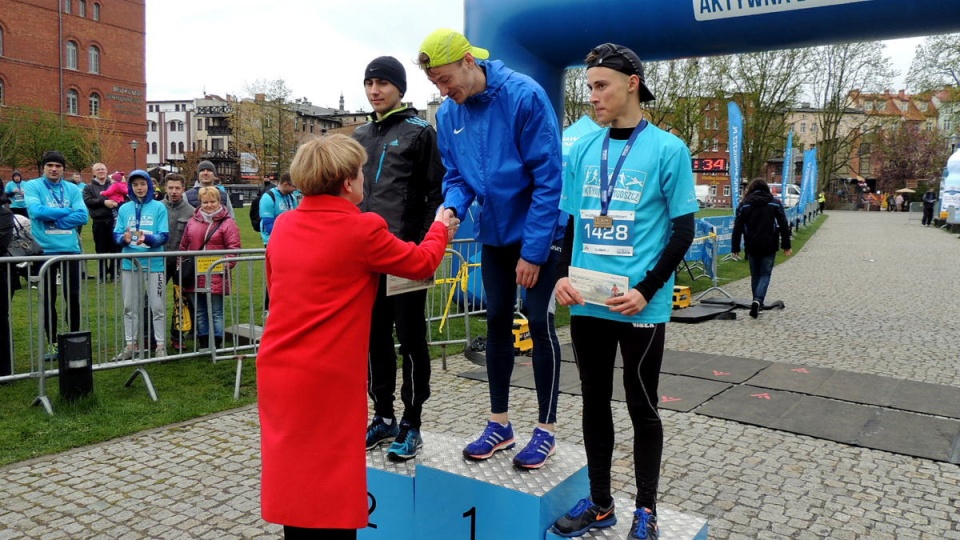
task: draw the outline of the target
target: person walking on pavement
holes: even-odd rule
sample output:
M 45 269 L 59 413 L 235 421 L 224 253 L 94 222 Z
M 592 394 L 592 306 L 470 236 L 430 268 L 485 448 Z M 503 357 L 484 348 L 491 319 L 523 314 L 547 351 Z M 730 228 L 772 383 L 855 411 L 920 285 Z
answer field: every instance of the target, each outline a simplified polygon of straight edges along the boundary
M 582 424 L 591 494 L 554 523 L 554 532 L 565 537 L 580 536 L 590 529 L 611 527 L 617 522 L 611 488 L 611 471 L 615 434 L 611 403 L 618 345 L 623 362 L 623 382 L 628 410 L 633 427 L 633 456 L 637 491 L 629 539 L 657 539 L 659 532 L 656 506 L 663 446 L 663 426 L 657 409 L 659 376 L 663 358 L 666 324 L 671 316 L 674 272 L 694 238 L 694 213 L 699 209 L 687 145 L 675 136 L 645 121 L 641 103 L 655 99 L 645 83 L 642 63 L 633 50 L 608 42 L 592 49 L 585 59 L 590 100 L 599 122 L 610 127 L 580 138 L 571 149 L 564 175 L 561 209 L 572 216 L 564 237 L 556 299 L 560 304 L 571 306 L 571 337 L 582 388 Z M 577 282 L 579 270 L 600 272 L 624 284 L 600 304 L 584 300 L 589 288 Z
M 937 201 L 937 195 L 932 189 L 928 189 L 924 194 L 922 198 L 923 208 L 923 215 L 921 225 L 929 227 L 932 223 L 933 219 L 934 207 Z
M 531 78 L 508 68 L 500 61 L 488 60 L 489 51 L 472 45 L 461 33 L 442 28 L 431 33 L 423 42 L 416 62 L 445 99 L 437 112 L 438 142 L 446 172 L 444 179 L 444 213 L 450 218 L 463 218 L 474 201 L 478 203 L 476 239 L 482 245 L 480 269 L 485 292 L 487 325 L 486 360 L 491 405 L 490 416 L 483 433 L 462 451 L 469 460 L 483 460 L 516 445 L 509 413 L 510 380 L 514 365 L 513 321 L 518 285 L 526 289 L 525 307 L 533 344 L 533 368 L 538 401 L 538 422 L 528 443 L 514 458 L 514 465 L 521 468 L 540 468 L 556 450 L 555 429 L 560 367 L 560 351 L 554 323 L 552 298 L 562 227 L 559 223 L 559 203 L 562 165 L 560 132 L 555 111 L 542 87 Z
M 763 309 L 764 301 L 771 277 L 777 251 L 782 246 L 785 256 L 792 256 L 791 233 L 782 204 L 774 198 L 767 183 L 762 179 L 756 178 L 748 185 L 747 193 L 737 211 L 732 236 L 732 254 L 739 256 L 742 238 L 748 260 L 751 278 L 752 301 L 749 314 L 753 318 L 757 318 L 759 313 Z
M 378 57 L 368 64 L 363 82 L 367 97 L 373 109 L 370 122 L 358 128 L 353 136 L 366 150 L 368 158 L 364 166 L 364 198 L 360 206 L 361 211 L 376 213 L 385 219 L 392 234 L 407 242 L 421 242 L 434 220 L 436 210 L 443 201 L 442 188 L 444 169 L 437 146 L 436 133 L 429 123 L 418 117 L 417 110 L 401 103 L 407 87 L 405 68 L 394 57 Z M 386 455 L 393 460 L 405 460 L 415 457 L 422 446 L 421 427 L 422 408 L 430 395 L 431 362 L 427 343 L 427 329 L 424 317 L 427 293 L 424 289 L 388 296 L 386 290 L 386 275 L 381 275 L 373 312 L 370 340 L 368 393 L 374 404 L 374 416 L 367 429 L 366 444 L 368 451 L 385 441 L 391 441 Z M 396 420 L 394 407 L 397 373 L 397 357 L 394 345 L 394 325 L 400 345 L 402 380 L 400 395 L 404 408 L 400 423 Z

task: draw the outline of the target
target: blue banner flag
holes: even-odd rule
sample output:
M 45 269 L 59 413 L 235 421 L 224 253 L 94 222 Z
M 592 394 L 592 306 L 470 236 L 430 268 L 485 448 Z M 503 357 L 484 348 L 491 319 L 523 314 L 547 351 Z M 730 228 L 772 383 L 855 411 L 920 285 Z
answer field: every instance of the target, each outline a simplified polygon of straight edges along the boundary
M 806 204 L 812 201 L 811 193 L 812 185 L 815 181 L 816 169 L 816 148 L 804 151 L 803 158 L 803 165 L 799 206 L 802 212 Z
M 793 133 L 792 128 L 788 134 L 782 172 L 781 200 L 786 201 L 787 187 L 791 180 L 793 171 L 792 160 L 793 147 L 792 145 Z
M 738 106 L 735 102 L 728 102 L 728 137 L 729 159 L 729 168 L 731 188 L 731 202 L 732 208 L 736 209 L 739 204 L 739 194 L 742 165 L 743 118 L 740 110 Z

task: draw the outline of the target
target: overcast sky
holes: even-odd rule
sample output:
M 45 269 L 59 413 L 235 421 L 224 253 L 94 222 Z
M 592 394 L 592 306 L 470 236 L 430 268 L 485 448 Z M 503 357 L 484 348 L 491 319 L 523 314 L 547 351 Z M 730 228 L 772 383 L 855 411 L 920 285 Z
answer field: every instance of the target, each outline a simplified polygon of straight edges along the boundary
M 436 91 L 413 63 L 422 39 L 436 28 L 447 27 L 463 31 L 463 2 L 458 0 L 348 0 L 150 0 L 146 2 L 148 100 L 189 99 L 202 97 L 203 92 L 220 95 L 247 95 L 246 87 L 259 79 L 283 79 L 296 98 L 305 97 L 317 106 L 337 107 L 342 92 L 347 110 L 371 110 L 363 92 L 362 79 L 365 65 L 376 56 L 389 55 L 398 58 L 407 67 L 408 91 L 405 99 L 421 109 Z M 889 41 L 886 52 L 902 75 L 894 89 L 900 89 L 920 37 Z M 479 44 L 490 49 L 496 58 L 495 44 Z

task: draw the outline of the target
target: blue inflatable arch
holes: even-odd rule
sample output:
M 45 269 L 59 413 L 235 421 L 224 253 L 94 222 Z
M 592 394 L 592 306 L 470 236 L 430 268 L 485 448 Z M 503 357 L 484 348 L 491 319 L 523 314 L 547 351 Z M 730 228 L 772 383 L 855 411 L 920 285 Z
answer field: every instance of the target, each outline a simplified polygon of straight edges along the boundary
M 491 57 L 502 60 L 510 67 L 531 76 L 546 89 L 559 115 L 562 108 L 562 86 L 564 69 L 572 65 L 579 65 L 588 51 L 598 43 L 613 42 L 632 47 L 644 61 L 748 52 L 877 39 L 889 39 L 960 31 L 960 2 L 955 0 L 558 0 L 465 0 L 465 33 L 472 42 L 491 51 Z

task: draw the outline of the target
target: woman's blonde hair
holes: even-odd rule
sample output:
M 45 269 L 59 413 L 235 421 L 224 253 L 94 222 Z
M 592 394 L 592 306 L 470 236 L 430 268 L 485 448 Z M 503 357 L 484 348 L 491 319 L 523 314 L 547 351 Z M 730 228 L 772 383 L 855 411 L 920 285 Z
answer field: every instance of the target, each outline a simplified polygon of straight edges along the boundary
M 289 172 L 294 183 L 305 196 L 326 194 L 331 195 L 339 195 L 344 181 L 358 177 L 359 170 L 367 160 L 367 154 L 363 147 L 355 140 L 342 134 L 334 134 L 310 140 L 300 146 L 290 166 Z
M 212 195 L 219 202 L 221 201 L 219 188 L 212 186 L 203 186 L 198 191 L 198 200 L 202 201 L 205 195 L 207 196 Z

